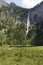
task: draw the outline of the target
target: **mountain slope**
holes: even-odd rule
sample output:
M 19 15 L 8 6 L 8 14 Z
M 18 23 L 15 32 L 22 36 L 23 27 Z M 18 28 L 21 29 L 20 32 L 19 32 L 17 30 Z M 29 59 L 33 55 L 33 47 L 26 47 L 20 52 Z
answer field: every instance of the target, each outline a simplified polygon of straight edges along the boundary
M 7 8 L 6 6 L 1 8 L 1 11 L 6 12 L 7 11 L 9 12 L 5 14 L 9 14 L 11 17 L 11 15 L 16 16 L 16 20 L 18 16 L 19 18 L 19 20 L 22 21 L 26 21 L 27 19 L 28 14 L 29 10 L 24 8 L 22 8 L 18 6 L 14 3 L 10 3 Z
M 43 21 L 43 0 L 41 3 L 32 9 L 31 16 L 30 15 L 31 19 L 31 23 L 36 22 L 38 22 Z
M 6 0 L 0 0 L 0 7 L 2 7 L 2 5 L 7 6 L 9 4 L 4 1 Z

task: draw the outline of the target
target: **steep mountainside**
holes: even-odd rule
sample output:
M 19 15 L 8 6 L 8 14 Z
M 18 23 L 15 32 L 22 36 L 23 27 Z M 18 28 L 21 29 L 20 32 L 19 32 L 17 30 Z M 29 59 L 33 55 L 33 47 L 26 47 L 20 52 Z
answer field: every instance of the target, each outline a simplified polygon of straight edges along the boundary
M 43 0 L 40 4 L 33 8 L 30 16 L 31 20 L 31 23 L 36 22 L 38 22 L 43 21 Z
M 18 6 L 14 3 L 11 3 L 10 6 L 11 9 L 13 9 L 13 13 L 19 16 L 21 21 L 26 21 L 28 14 L 29 10 L 24 8 L 22 8 Z
M 26 21 L 27 19 L 28 14 L 29 10 L 27 9 L 22 8 L 18 6 L 14 3 L 10 3 L 7 8 L 6 6 L 0 8 L 1 12 L 0 13 L 4 13 L 4 15 L 9 14 L 10 16 L 14 16 L 17 20 L 23 22 L 21 21 Z M 3 18 L 3 15 L 2 16 Z
M 7 6 L 8 4 L 4 1 L 6 0 L 0 0 L 0 7 L 2 7 L 2 5 Z

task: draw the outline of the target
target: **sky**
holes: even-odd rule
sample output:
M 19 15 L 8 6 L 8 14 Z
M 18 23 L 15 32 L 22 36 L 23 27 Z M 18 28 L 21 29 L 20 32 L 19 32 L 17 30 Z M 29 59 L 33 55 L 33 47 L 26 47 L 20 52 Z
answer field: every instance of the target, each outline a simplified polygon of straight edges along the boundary
M 28 9 L 32 8 L 38 4 L 41 4 L 39 3 L 43 1 L 43 0 L 7 0 L 5 1 L 9 3 L 12 2 L 17 3 L 15 4 L 24 8 L 28 8 Z

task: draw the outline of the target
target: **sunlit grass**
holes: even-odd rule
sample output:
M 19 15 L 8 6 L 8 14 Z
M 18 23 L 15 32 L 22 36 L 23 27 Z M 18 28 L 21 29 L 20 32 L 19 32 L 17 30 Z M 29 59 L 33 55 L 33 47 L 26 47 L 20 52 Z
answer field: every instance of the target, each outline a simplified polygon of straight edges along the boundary
M 19 48 L 15 47 L 3 46 L 1 47 L 0 48 L 0 65 L 43 65 L 43 46 L 37 47 L 23 47 L 25 48 L 21 47 L 22 48 L 17 47 Z

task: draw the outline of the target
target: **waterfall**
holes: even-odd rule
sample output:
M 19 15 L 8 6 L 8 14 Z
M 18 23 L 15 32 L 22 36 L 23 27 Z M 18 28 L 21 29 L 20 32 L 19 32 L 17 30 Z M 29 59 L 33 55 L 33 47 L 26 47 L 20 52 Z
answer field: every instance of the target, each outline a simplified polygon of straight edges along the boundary
M 30 24 L 30 14 L 28 13 L 27 23 L 27 27 L 26 34 L 27 35 L 30 29 L 29 30 Z

